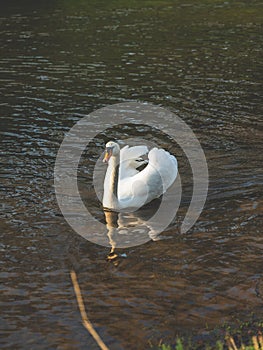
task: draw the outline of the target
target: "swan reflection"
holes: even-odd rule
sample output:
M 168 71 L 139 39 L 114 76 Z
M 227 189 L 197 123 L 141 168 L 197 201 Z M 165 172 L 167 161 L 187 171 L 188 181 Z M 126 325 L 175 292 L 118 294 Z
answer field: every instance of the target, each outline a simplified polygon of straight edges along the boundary
M 139 245 L 146 242 L 150 240 L 155 241 L 161 239 L 159 235 L 160 232 L 153 227 L 148 219 L 151 217 L 156 210 L 156 205 L 155 208 L 147 208 L 147 210 L 139 210 L 135 212 L 129 213 L 117 212 L 104 209 L 105 220 L 106 220 L 107 235 L 111 249 L 108 258 L 110 259 L 114 259 L 118 256 L 115 251 L 115 248 L 132 246 Z

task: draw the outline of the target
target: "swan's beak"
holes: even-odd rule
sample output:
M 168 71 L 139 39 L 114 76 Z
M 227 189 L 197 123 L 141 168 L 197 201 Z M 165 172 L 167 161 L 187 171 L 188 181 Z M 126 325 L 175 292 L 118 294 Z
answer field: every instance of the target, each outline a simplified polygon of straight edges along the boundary
M 107 146 L 104 157 L 103 162 L 108 162 L 110 158 L 112 155 L 112 148 L 108 147 Z

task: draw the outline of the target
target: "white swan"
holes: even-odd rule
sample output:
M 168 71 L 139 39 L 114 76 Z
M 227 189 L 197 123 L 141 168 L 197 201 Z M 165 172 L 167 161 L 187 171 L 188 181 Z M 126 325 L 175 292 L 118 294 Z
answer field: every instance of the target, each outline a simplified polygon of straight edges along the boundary
M 121 151 L 119 145 L 112 141 L 111 141 L 106 144 L 106 151 L 103 161 L 108 162 L 108 166 L 104 182 L 103 206 L 110 209 L 117 210 L 128 208 L 139 208 L 143 205 L 162 195 L 173 183 L 177 175 L 177 161 L 175 157 L 168 152 L 162 149 L 153 148 L 148 154 L 149 163 L 142 171 L 130 176 L 121 177 L 120 174 L 121 171 L 120 166 Z

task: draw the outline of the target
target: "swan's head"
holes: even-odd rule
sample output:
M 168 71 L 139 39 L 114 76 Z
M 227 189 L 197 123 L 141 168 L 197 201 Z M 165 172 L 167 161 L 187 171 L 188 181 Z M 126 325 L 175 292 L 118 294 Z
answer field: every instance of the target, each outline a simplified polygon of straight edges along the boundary
M 108 162 L 109 160 L 112 156 L 116 156 L 120 153 L 120 149 L 119 145 L 116 142 L 110 141 L 106 144 L 106 148 L 104 157 L 103 162 Z

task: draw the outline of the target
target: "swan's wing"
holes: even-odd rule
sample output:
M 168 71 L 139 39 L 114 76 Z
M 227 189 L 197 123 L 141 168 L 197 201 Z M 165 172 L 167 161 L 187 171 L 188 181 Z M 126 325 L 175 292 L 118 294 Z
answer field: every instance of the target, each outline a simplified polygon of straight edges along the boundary
M 120 152 L 120 179 L 131 177 L 135 175 L 139 172 L 136 168 L 140 166 L 140 157 L 148 152 L 148 150 L 147 146 L 135 146 L 131 147 L 127 146 L 123 147 Z M 134 162 L 130 161 L 134 160 Z M 138 165 L 137 163 L 136 161 L 138 161 Z
M 175 180 L 177 175 L 178 171 L 177 159 L 172 155 L 168 152 L 163 149 L 161 149 L 153 148 L 149 153 L 149 163 L 155 171 L 159 173 L 162 179 L 164 190 L 164 192 L 170 187 Z
M 126 160 L 139 158 L 140 157 L 145 154 L 148 153 L 148 149 L 147 146 L 136 146 L 130 147 L 127 145 L 121 149 L 120 154 L 120 162 L 122 162 Z
M 162 149 L 153 148 L 149 153 L 149 163 L 144 170 L 133 176 L 122 180 L 119 183 L 118 191 L 120 200 L 130 200 L 133 198 L 135 205 L 142 202 L 147 203 L 163 194 L 173 183 L 177 175 L 178 170 L 177 167 L 177 161 L 175 157 L 168 152 Z

